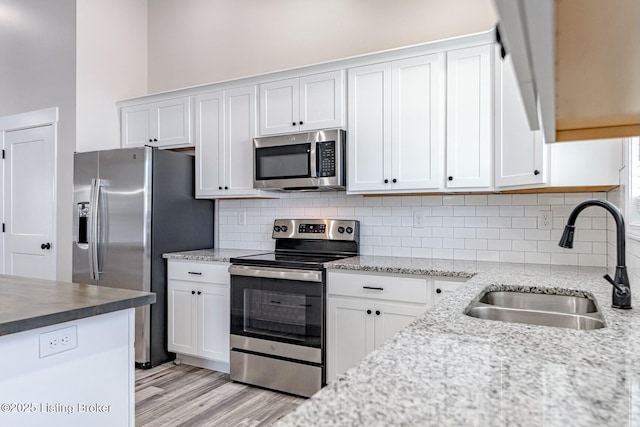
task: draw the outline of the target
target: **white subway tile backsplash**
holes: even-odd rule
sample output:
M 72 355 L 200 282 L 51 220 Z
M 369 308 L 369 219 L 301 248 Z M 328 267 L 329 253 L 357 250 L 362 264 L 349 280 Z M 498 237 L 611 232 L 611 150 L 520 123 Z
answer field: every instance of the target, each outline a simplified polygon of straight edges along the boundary
M 487 195 L 465 195 L 465 205 L 470 206 L 476 206 L 487 205 L 487 199 L 488 201 Z
M 477 252 L 476 250 L 476 255 L 477 261 L 482 261 L 499 262 L 499 252 L 497 251 L 486 251 L 478 250 Z
M 442 197 L 443 203 L 443 205 L 463 205 L 465 204 L 464 195 L 448 195 Z
M 454 228 L 454 237 L 457 238 L 475 238 L 476 236 L 476 230 L 472 228 Z
M 514 194 L 516 195 L 512 195 L 512 204 L 515 205 L 537 205 L 538 203 L 538 199 L 537 194 Z
M 442 240 L 442 247 L 445 248 L 460 249 L 464 249 L 465 247 L 465 239 L 457 238 L 445 238 L 443 239 Z
M 285 193 L 278 199 L 218 200 L 217 230 L 220 248 L 271 250 L 275 247 L 270 231 L 275 218 L 323 218 L 358 219 L 361 223 L 361 255 L 426 257 L 470 260 L 602 266 L 615 257 L 613 222 L 608 220 L 606 211 L 598 208 L 586 208 L 578 219 L 574 249 L 566 250 L 556 246 L 567 218 L 576 203 L 594 197 L 601 198 L 608 197 L 606 193 L 514 194 L 419 196 L 371 196 L 347 195 L 343 192 L 328 193 Z M 553 213 L 552 230 L 538 230 L 538 212 L 549 210 Z M 246 225 L 238 226 L 238 212 L 246 213 Z M 634 255 L 640 272 L 640 242 Z M 413 227 L 416 214 L 421 220 L 420 227 Z
M 476 214 L 476 208 L 473 206 L 455 206 L 454 209 L 454 216 L 464 216 L 462 217 L 471 216 L 475 216 Z
M 519 217 L 524 216 L 524 207 L 522 206 L 501 206 L 500 209 L 500 216 L 503 217 Z

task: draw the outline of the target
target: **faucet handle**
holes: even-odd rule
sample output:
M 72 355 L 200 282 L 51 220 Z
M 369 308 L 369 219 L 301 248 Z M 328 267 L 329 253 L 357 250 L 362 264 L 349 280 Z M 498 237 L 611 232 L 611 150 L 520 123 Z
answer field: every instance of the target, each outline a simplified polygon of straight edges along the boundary
M 613 285 L 621 296 L 625 295 L 628 293 L 628 289 L 625 287 L 620 286 L 620 284 L 615 283 L 615 281 L 611 278 L 609 274 L 606 274 L 602 277 L 606 280 L 612 285 Z

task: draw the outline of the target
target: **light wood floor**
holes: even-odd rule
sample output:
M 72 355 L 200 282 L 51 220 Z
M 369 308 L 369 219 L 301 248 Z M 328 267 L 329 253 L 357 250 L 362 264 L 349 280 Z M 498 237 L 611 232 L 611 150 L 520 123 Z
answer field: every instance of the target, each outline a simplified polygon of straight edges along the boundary
M 168 427 L 173 426 L 214 426 L 219 427 L 230 426 L 237 427 L 269 426 L 302 403 L 305 399 L 232 382 L 227 374 L 186 365 L 176 365 L 168 363 L 148 370 L 137 369 L 135 385 L 136 426 Z

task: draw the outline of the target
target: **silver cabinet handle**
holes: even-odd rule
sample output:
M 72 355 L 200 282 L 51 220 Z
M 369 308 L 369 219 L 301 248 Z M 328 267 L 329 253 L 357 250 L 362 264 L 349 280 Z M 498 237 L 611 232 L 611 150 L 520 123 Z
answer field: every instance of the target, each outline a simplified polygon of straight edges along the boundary
M 382 291 L 385 289 L 382 287 L 367 286 L 363 286 L 363 289 L 376 290 Z

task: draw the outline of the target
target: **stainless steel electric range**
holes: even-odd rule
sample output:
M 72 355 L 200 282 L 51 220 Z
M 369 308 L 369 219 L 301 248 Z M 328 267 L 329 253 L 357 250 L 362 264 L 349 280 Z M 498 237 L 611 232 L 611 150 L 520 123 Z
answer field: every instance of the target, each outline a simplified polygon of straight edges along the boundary
M 232 258 L 229 270 L 231 277 L 231 336 L 230 375 L 232 380 L 303 396 L 310 396 L 326 384 L 325 373 L 325 276 L 324 263 L 347 257 L 356 256 L 359 250 L 359 222 L 351 220 L 330 220 L 308 219 L 301 220 L 279 219 L 274 221 L 272 236 L 275 240 L 275 252 L 243 257 Z

